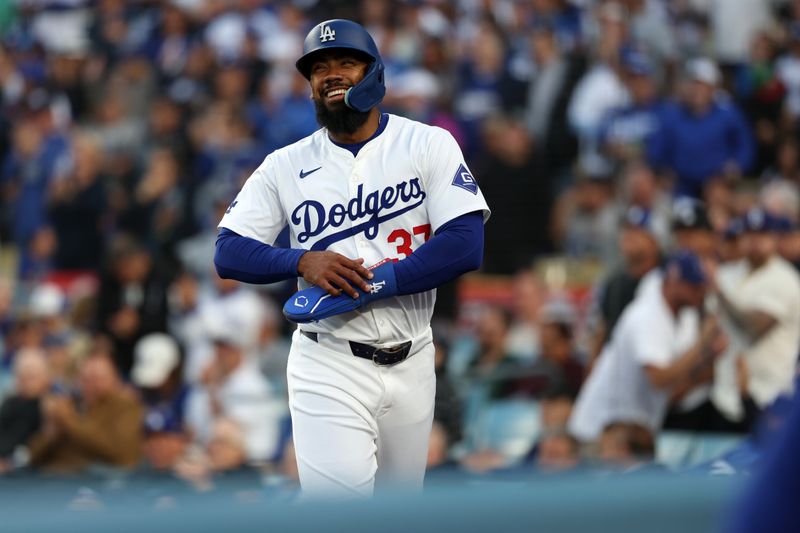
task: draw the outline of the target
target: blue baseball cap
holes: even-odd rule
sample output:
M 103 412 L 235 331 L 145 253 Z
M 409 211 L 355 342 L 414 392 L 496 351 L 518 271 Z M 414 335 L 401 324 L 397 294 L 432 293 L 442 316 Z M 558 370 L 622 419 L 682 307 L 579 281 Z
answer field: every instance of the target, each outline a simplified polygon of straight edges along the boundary
M 759 207 L 756 207 L 749 210 L 742 219 L 743 223 L 743 231 L 748 232 L 757 232 L 784 233 L 791 230 L 791 222 L 783 217 L 776 216 Z
M 707 283 L 707 278 L 701 262 L 697 255 L 688 251 L 683 250 L 676 252 L 670 256 L 665 266 L 665 272 L 676 272 L 681 280 L 693 285 L 701 285 Z
M 626 71 L 632 74 L 642 76 L 652 76 L 654 72 L 654 68 L 652 63 L 648 57 L 644 53 L 634 48 L 626 47 L 621 50 L 620 56 L 621 64 Z

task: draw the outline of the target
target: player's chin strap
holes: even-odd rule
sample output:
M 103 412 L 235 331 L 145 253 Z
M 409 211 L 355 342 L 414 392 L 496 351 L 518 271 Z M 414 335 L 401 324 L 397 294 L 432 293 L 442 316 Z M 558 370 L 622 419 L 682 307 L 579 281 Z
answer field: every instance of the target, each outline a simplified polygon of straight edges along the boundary
M 382 62 L 376 61 L 372 63 L 364 77 L 361 81 L 346 91 L 344 99 L 346 105 L 352 109 L 361 112 L 367 112 L 382 101 L 385 94 L 385 86 L 383 82 L 384 72 L 385 68 Z
M 316 285 L 297 292 L 287 300 L 283 308 L 283 312 L 287 319 L 297 323 L 305 323 L 324 319 L 336 315 L 352 311 L 376 300 L 397 295 L 397 287 L 393 261 L 387 259 L 370 268 L 374 276 L 370 281 L 370 291 L 366 292 L 358 289 L 359 297 L 355 299 L 343 292 L 338 296 L 332 296 Z

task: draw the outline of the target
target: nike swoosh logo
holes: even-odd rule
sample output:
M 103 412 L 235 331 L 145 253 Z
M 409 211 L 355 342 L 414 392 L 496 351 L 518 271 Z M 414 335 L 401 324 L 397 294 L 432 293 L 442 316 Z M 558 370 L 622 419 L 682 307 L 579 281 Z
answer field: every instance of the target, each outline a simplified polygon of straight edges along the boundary
M 300 179 L 302 179 L 315 172 L 320 169 L 321 169 L 321 166 L 306 172 L 305 172 L 301 169 L 300 173 L 299 174 Z

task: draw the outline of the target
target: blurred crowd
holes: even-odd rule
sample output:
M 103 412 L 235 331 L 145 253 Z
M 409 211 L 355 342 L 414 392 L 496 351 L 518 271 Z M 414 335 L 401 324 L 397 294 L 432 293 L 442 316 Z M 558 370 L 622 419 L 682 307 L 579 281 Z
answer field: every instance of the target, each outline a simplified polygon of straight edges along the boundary
M 306 81 L 294 68 L 306 32 L 321 19 L 340 17 L 361 21 L 375 38 L 387 67 L 387 95 L 381 109 L 445 128 L 458 140 L 492 210 L 481 273 L 470 281 L 489 295 L 466 304 L 453 287 L 443 289 L 434 325 L 437 342 L 437 404 L 429 457 L 430 469 L 480 472 L 517 467 L 562 471 L 590 463 L 621 470 L 653 463 L 663 430 L 750 435 L 793 388 L 800 336 L 800 0 L 366 0 L 359 2 L 300 0 L 19 0 L 0 4 L 0 472 L 76 472 L 100 466 L 135 470 L 136 475 L 185 480 L 201 489 L 223 475 L 292 486 L 296 481 L 286 398 L 285 367 L 291 330 L 278 311 L 293 285 L 255 287 L 217 278 L 212 266 L 217 223 L 246 178 L 269 153 L 318 129 Z M 581 265 L 592 274 L 576 280 L 566 265 Z M 561 268 L 542 267 L 555 256 Z

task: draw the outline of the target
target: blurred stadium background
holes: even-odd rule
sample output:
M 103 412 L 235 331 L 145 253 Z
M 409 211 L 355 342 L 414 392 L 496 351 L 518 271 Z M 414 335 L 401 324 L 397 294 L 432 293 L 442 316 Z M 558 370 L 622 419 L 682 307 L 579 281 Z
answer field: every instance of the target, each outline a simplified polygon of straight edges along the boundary
M 611 420 L 594 440 L 577 439 L 569 425 L 572 408 L 623 310 L 633 299 L 640 281 L 676 249 L 688 249 L 720 269 L 747 260 L 747 234 L 770 235 L 793 288 L 800 265 L 800 2 L 791 0 L 377 0 L 0 0 L 0 510 L 21 531 L 73 527 L 123 530 L 127 523 L 207 529 L 272 524 L 276 527 L 364 529 L 388 521 L 397 529 L 438 527 L 616 531 L 708 531 L 721 525 L 735 487 L 754 473 L 789 409 L 800 337 L 800 316 L 778 317 L 784 337 L 768 349 L 745 338 L 727 375 L 716 364 L 671 388 L 672 404 L 664 425 L 650 427 L 635 420 Z M 293 285 L 254 287 L 218 279 L 212 265 L 216 224 L 242 184 L 268 153 L 318 129 L 306 82 L 293 68 L 307 30 L 318 21 L 336 17 L 357 19 L 375 36 L 386 64 L 388 93 L 381 109 L 445 128 L 456 136 L 491 208 L 483 268 L 440 290 L 433 324 L 438 349 L 436 422 L 430 439 L 428 490 L 423 497 L 379 498 L 356 522 L 351 507 L 321 507 L 312 518 L 291 505 L 297 494 L 284 373 L 291 329 L 279 312 Z M 712 389 L 741 406 L 731 412 L 716 402 Z M 621 378 L 610 388 L 631 386 Z

